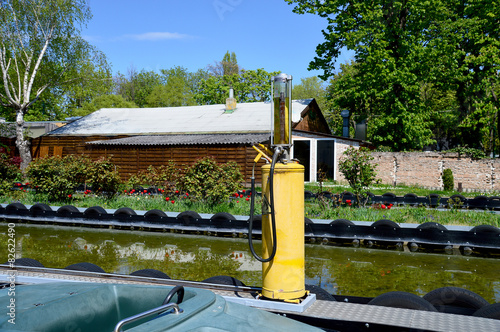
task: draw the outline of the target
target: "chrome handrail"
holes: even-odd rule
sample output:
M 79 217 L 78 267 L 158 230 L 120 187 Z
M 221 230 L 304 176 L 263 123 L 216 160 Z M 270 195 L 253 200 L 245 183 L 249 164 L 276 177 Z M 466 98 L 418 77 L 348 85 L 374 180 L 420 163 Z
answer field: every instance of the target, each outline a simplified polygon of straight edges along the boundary
M 149 310 L 130 317 L 124 319 L 118 322 L 116 326 L 115 327 L 114 332 L 121 332 L 122 327 L 125 325 L 145 317 L 164 311 L 171 309 L 174 309 L 176 315 L 177 314 L 182 313 L 182 309 L 180 309 L 177 303 L 168 303 L 159 307 L 155 308 Z

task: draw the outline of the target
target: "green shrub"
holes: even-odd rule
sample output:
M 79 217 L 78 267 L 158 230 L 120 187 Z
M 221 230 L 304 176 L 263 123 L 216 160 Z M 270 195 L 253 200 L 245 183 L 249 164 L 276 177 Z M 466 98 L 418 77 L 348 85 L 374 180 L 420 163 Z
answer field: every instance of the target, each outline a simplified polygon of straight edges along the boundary
M 87 168 L 85 174 L 85 182 L 91 186 L 94 193 L 98 195 L 102 195 L 109 198 L 114 196 L 119 190 L 122 183 L 118 172 L 115 165 L 107 158 L 102 157 L 95 161 L 87 160 Z
M 168 194 L 174 191 L 177 185 L 180 175 L 179 169 L 178 169 L 173 161 L 169 161 L 166 165 L 162 165 L 158 167 L 150 166 L 146 170 L 140 171 L 135 175 L 131 176 L 128 182 L 128 186 L 133 188 L 139 185 L 143 185 L 152 186 L 159 188 L 163 188 Z
M 468 147 L 468 145 L 464 145 L 466 146 L 459 146 L 443 152 L 448 153 L 458 153 L 459 157 L 463 155 L 470 158 L 474 160 L 477 160 L 486 158 L 486 154 L 482 150 Z
M 363 147 L 358 148 L 350 147 L 344 151 L 343 156 L 339 162 L 339 169 L 349 184 L 353 192 L 357 198 L 357 204 L 363 203 L 362 194 L 375 180 L 377 164 L 371 163 L 374 158 L 370 154 L 370 150 Z
M 113 196 L 118 190 L 121 183 L 119 176 L 113 164 L 107 159 L 102 158 L 94 161 L 89 158 L 90 157 L 69 155 L 64 157 L 49 157 L 34 160 L 29 166 L 26 173 L 31 182 L 31 186 L 39 193 L 46 195 L 48 200 L 52 200 L 63 201 L 71 199 L 77 186 L 85 183 L 90 185 L 96 194 L 105 195 L 109 197 Z
M 186 191 L 190 194 L 190 198 L 196 200 L 203 201 L 210 204 L 216 204 L 221 202 L 229 197 L 233 193 L 239 189 L 243 178 L 239 170 L 239 166 L 234 162 L 229 162 L 219 166 L 212 157 L 207 157 L 197 161 L 196 163 L 186 169 L 185 175 L 180 179 L 179 183 L 182 190 Z
M 36 189 L 38 193 L 47 195 L 47 199 L 52 200 L 64 201 L 69 199 L 78 185 L 85 182 L 86 171 L 90 162 L 88 158 L 80 156 L 70 156 L 64 157 L 50 157 L 37 159 L 31 162 L 27 170 L 26 174 L 30 181 L 32 187 Z
M 5 195 L 13 187 L 13 183 L 16 179 L 21 178 L 21 173 L 18 166 L 16 166 L 10 157 L 2 151 L 0 151 L 0 195 Z
M 442 179 L 445 192 L 446 191 L 452 191 L 454 187 L 454 179 L 453 174 L 451 169 L 448 168 L 443 170 Z

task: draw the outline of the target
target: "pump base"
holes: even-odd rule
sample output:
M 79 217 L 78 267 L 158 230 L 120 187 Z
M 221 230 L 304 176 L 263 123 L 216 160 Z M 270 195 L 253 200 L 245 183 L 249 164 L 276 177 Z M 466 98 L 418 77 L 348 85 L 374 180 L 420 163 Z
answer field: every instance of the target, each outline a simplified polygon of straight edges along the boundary
M 226 301 L 242 304 L 248 306 L 259 308 L 284 311 L 297 312 L 301 313 L 307 310 L 316 300 L 316 295 L 310 292 L 304 300 L 297 304 L 293 303 L 289 303 L 280 301 L 265 300 L 259 299 L 252 299 L 241 297 L 223 296 Z

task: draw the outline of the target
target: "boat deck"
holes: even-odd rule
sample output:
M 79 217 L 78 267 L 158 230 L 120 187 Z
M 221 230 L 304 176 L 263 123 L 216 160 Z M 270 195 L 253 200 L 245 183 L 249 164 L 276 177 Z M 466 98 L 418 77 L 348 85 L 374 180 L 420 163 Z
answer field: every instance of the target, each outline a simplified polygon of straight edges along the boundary
M 292 318 L 324 328 L 336 331 L 354 331 L 358 330 L 371 331 L 386 331 L 391 330 L 404 331 L 408 330 L 417 331 L 500 331 L 500 321 L 496 320 L 463 315 L 386 307 L 362 304 L 320 300 L 316 299 L 312 304 L 301 312 L 278 309 L 264 309 Z M 0 283 L 9 283 L 24 284 L 58 282 L 64 281 L 69 282 L 113 283 L 126 284 L 141 284 L 194 287 L 208 289 L 230 301 L 232 296 L 240 302 L 246 298 L 250 304 L 254 299 L 254 294 L 261 289 L 253 287 L 241 287 L 168 279 L 164 279 L 113 274 L 44 268 L 17 266 L 13 269 L 6 265 L 0 265 Z

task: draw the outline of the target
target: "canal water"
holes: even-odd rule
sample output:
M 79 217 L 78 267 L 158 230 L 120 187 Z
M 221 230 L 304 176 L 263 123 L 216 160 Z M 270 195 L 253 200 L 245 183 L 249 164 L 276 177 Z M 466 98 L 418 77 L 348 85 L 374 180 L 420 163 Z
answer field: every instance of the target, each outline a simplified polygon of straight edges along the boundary
M 16 256 L 36 259 L 47 267 L 62 268 L 75 263 L 84 262 L 94 263 L 110 273 L 128 274 L 139 269 L 151 268 L 166 272 L 171 278 L 198 281 L 217 275 L 232 276 L 251 286 L 261 286 L 261 264 L 252 257 L 246 239 L 226 238 L 168 233 L 133 231 L 40 225 L 15 224 Z M 396 290 L 414 293 L 422 296 L 434 289 L 446 286 L 456 286 L 474 291 L 491 303 L 500 301 L 500 259 L 463 256 L 458 253 L 450 255 L 375 249 L 338 247 L 318 244 L 305 244 L 306 262 L 306 283 L 319 286 L 333 294 L 374 297 L 383 293 Z M 6 223 L 0 223 L 0 259 L 2 263 L 7 261 L 8 228 Z M 258 253 L 260 241 L 254 241 Z

